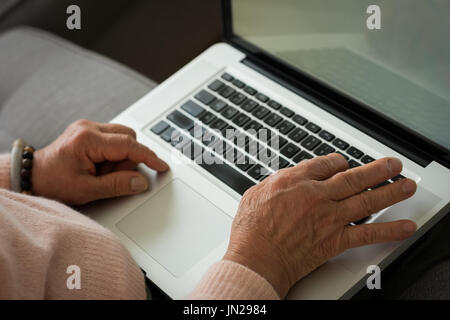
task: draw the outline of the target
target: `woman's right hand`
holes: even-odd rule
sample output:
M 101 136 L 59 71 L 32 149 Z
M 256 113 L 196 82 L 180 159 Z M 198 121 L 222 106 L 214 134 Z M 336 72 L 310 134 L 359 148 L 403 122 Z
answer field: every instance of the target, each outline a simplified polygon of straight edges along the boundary
M 302 162 L 295 167 L 281 170 L 261 183 L 247 191 L 244 195 L 233 223 L 229 246 L 224 258 L 245 265 L 262 276 L 272 284 L 280 296 L 284 298 L 292 285 L 331 258 L 350 248 L 381 242 L 406 239 L 416 231 L 416 224 L 408 220 L 352 226 L 348 223 L 359 220 L 412 196 L 416 190 L 416 183 L 409 179 L 403 179 L 389 185 L 369 191 L 367 189 L 399 174 L 403 168 L 400 160 L 393 158 L 385 158 L 363 166 L 349 170 L 347 162 L 341 155 L 333 154 Z

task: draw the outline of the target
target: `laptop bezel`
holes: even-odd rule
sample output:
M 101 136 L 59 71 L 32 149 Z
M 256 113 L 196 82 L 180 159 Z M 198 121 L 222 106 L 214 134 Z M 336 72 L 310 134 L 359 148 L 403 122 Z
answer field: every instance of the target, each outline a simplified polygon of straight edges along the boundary
M 433 160 L 450 169 L 450 150 L 436 143 L 396 121 L 377 111 L 373 108 L 345 94 L 304 72 L 286 63 L 264 50 L 256 46 L 235 34 L 233 30 L 231 0 L 222 0 L 223 28 L 224 40 L 229 44 L 245 53 L 247 57 L 242 62 L 272 79 L 348 123 L 407 157 L 424 168 Z

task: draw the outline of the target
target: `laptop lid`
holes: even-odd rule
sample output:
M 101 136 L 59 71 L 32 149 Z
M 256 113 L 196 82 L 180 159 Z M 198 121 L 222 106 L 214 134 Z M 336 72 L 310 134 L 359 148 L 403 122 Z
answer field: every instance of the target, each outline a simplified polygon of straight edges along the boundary
M 224 32 L 226 41 L 246 53 L 247 57 L 243 62 L 363 131 L 424 167 L 434 160 L 450 168 L 450 42 L 445 41 L 450 25 L 450 20 L 446 17 L 450 7 L 450 1 L 436 0 L 431 3 L 420 0 L 347 0 L 339 1 L 317 0 L 223 0 Z

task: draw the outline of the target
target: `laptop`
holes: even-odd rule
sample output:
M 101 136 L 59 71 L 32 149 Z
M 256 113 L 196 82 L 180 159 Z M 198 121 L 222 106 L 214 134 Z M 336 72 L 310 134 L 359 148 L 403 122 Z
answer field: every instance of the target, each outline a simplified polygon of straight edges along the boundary
M 128 126 L 137 131 L 137 140 L 152 149 L 172 167 L 168 173 L 158 174 L 142 165 L 138 167 L 150 180 L 150 191 L 140 195 L 98 202 L 87 208 L 87 213 L 118 236 L 150 280 L 173 299 L 183 298 L 191 292 L 210 266 L 221 259 L 227 248 L 232 221 L 243 193 L 281 168 L 294 166 L 304 160 L 338 151 L 348 160 L 350 168 L 364 165 L 382 157 L 391 156 L 400 158 L 404 165 L 401 175 L 374 187 L 378 188 L 405 177 L 415 180 L 419 187 L 413 197 L 353 224 L 410 219 L 418 224 L 418 232 L 408 240 L 351 249 L 332 259 L 296 284 L 289 292 L 287 299 L 346 299 L 358 292 L 366 283 L 368 266 L 377 265 L 383 269 L 450 211 L 450 78 L 449 44 L 444 42 L 450 22 L 445 16 L 450 6 L 448 2 L 427 4 L 427 11 L 421 10 L 422 0 L 408 1 L 405 7 L 379 1 L 383 17 L 381 30 L 366 30 L 367 2 L 358 0 L 343 2 L 315 1 L 223 0 L 224 41 L 212 46 L 111 121 Z M 418 16 L 428 23 L 417 26 Z

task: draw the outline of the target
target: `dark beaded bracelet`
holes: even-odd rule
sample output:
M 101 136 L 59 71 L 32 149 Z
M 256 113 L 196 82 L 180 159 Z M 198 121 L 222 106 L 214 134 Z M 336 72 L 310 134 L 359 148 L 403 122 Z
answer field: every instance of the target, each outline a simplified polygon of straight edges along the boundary
M 32 184 L 31 180 L 34 155 L 34 148 L 30 146 L 26 146 L 23 151 L 22 156 L 22 167 L 20 177 L 21 175 L 21 185 L 22 193 L 29 194 L 31 194 Z

